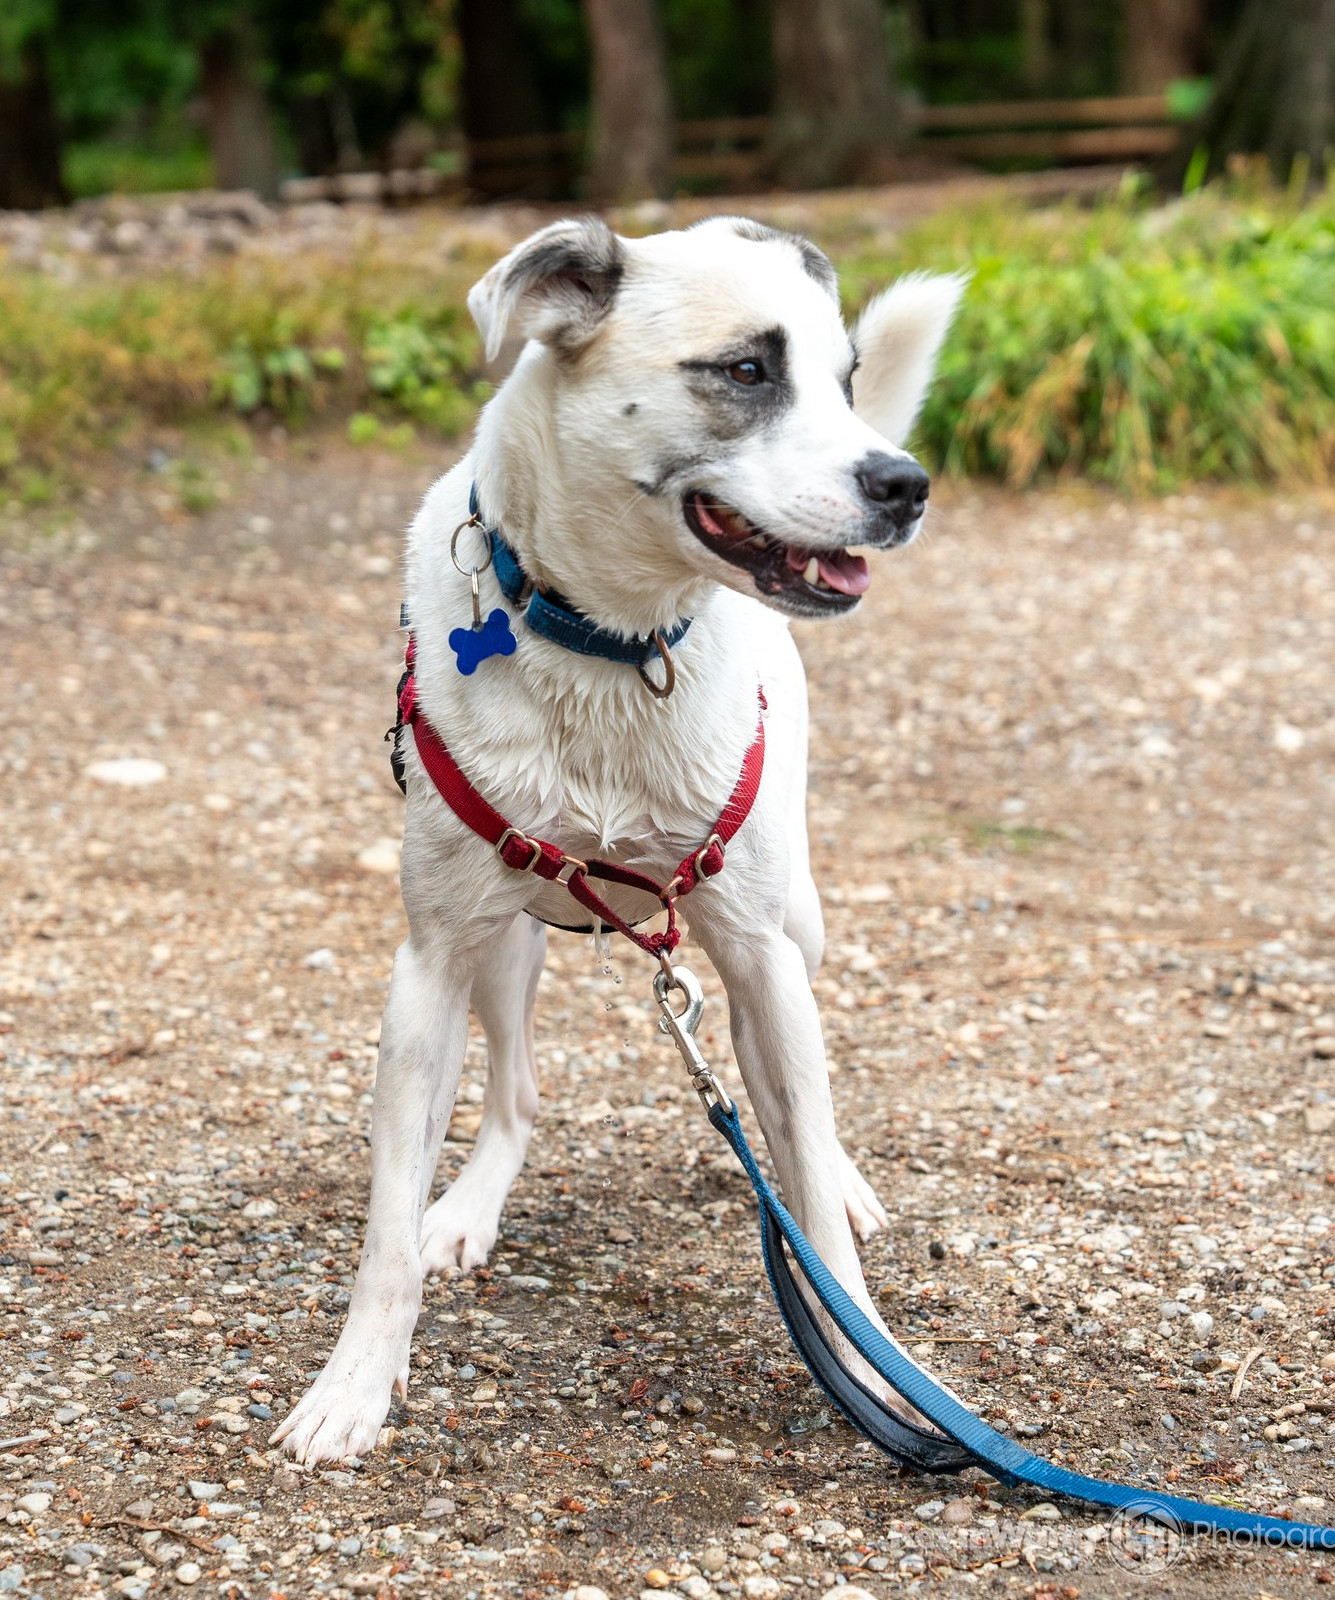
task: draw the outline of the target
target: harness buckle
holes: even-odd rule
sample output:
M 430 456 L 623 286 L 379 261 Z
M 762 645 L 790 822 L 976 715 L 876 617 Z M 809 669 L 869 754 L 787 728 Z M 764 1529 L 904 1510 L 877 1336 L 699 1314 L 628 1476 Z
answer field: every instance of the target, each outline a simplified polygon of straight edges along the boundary
M 701 882 L 719 874 L 723 869 L 725 853 L 724 843 L 718 833 L 714 831 L 693 858 L 693 865 L 697 877 Z M 719 853 L 719 867 L 713 872 L 706 872 L 704 864 L 705 857 L 716 848 Z
M 562 865 L 553 881 L 568 889 L 572 877 L 577 873 L 588 873 L 588 863 L 572 856 L 562 853 Z
M 515 827 L 507 827 L 494 847 L 497 854 L 504 864 L 515 870 L 526 872 L 533 872 L 543 855 L 541 844 Z M 513 839 L 517 840 L 529 848 L 532 853 L 528 863 L 517 864 L 507 860 L 504 853 L 506 845 Z

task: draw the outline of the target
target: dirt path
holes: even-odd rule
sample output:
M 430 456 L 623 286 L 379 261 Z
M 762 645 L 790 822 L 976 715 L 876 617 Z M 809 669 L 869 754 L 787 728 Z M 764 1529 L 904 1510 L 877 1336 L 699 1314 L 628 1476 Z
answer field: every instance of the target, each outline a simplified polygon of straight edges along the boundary
M 239 481 L 226 509 L 181 521 L 148 482 L 109 489 L 59 541 L 26 524 L 0 563 L 0 1046 L 5 1104 L 0 1130 L 0 1587 L 50 1595 L 408 1593 L 546 1597 L 583 1582 L 614 1596 L 822 1595 L 842 1578 L 875 1594 L 1298 1596 L 1331 1579 L 1316 1559 L 1195 1548 L 1164 1575 L 1122 1573 L 1091 1518 L 977 1483 L 900 1478 L 836 1421 L 795 1363 L 765 1292 L 745 1189 L 649 1022 L 641 964 L 618 956 L 609 974 L 582 938 L 557 938 L 539 1009 L 544 1113 L 490 1273 L 429 1290 L 410 1393 L 381 1449 L 354 1470 L 301 1473 L 265 1448 L 266 1435 L 330 1348 L 356 1260 L 367 1184 L 366 1133 L 379 1010 L 402 919 L 391 864 L 402 811 L 381 744 L 397 668 L 397 541 L 428 468 L 338 452 L 278 457 Z M 1139 509 L 1076 494 L 1014 498 L 959 487 L 942 491 L 930 539 L 877 571 L 871 602 L 851 625 L 801 631 L 814 685 L 813 839 L 831 933 L 821 991 L 843 1132 L 893 1215 L 865 1258 L 889 1320 L 989 1416 L 1083 1469 L 1335 1521 L 1335 1223 L 1334 521 L 1317 503 L 1205 496 Z M 441 1180 L 467 1155 L 483 1068 L 476 1048 Z M 160 762 L 164 779 L 132 787 L 90 777 L 95 762 Z M 710 979 L 709 1049 L 728 1063 L 722 997 Z M 1238 1363 L 1260 1349 L 1235 1399 Z

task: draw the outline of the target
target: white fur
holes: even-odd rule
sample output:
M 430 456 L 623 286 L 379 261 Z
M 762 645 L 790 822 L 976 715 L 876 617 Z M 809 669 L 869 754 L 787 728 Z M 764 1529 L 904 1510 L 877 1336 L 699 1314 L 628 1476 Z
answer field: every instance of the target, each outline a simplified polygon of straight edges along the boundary
M 855 406 L 859 416 L 895 445 L 905 445 L 918 414 L 943 343 L 968 281 L 967 274 L 935 275 L 920 272 L 907 275 L 873 299 L 859 316 L 854 337 L 862 363 L 854 379 Z
M 835 304 L 790 240 L 742 238 L 726 218 L 686 232 L 612 243 L 590 225 L 562 224 L 522 246 L 484 278 L 470 301 L 490 347 L 516 315 L 538 335 L 481 419 L 473 452 L 430 491 L 409 535 L 408 602 L 417 641 L 418 702 L 473 783 L 509 819 L 577 856 L 608 855 L 666 881 L 682 857 L 706 838 L 733 785 L 756 723 L 758 679 L 769 697 L 764 778 L 751 816 L 728 848 L 726 871 L 681 901 L 681 914 L 728 989 L 736 1056 L 789 1206 L 840 1280 L 873 1317 L 849 1223 L 863 1236 L 886 1222 L 877 1199 L 837 1142 L 819 1018 L 810 986 L 824 939 L 805 833 L 806 701 L 803 669 L 783 616 L 757 602 L 750 578 L 697 540 L 682 520 L 680 487 L 696 485 L 736 505 L 780 538 L 835 550 L 862 526 L 852 467 L 884 442 L 848 406 L 840 385 L 852 352 Z M 411 932 L 396 958 L 382 1032 L 372 1125 L 372 1182 L 366 1241 L 345 1327 L 321 1376 L 273 1435 L 304 1463 L 363 1454 L 372 1448 L 395 1387 L 407 1390 L 410 1341 L 426 1274 L 481 1265 L 495 1240 L 506 1193 L 524 1158 L 538 1102 L 532 1012 L 545 935 L 523 912 L 570 923 L 578 909 L 561 888 L 510 869 L 442 803 L 405 735 L 408 795 L 401 885 Z M 690 614 L 694 626 L 676 651 L 677 687 L 669 700 L 653 700 L 632 668 L 575 655 L 531 634 L 516 618 L 517 652 L 461 677 L 445 638 L 469 616 L 468 584 L 452 567 L 448 547 L 476 479 L 488 522 L 499 524 L 537 582 L 559 589 L 604 626 L 640 633 Z M 791 368 L 791 408 L 735 443 L 705 433 L 679 363 L 774 327 L 783 329 Z M 470 1003 L 486 1031 L 490 1074 L 479 1144 L 457 1181 L 428 1211 L 427 1201 L 462 1066 Z M 920 351 L 939 342 L 942 298 L 919 297 L 931 332 L 914 345 L 909 378 L 876 371 L 886 341 L 863 353 L 862 380 L 901 416 L 912 416 L 929 375 Z M 679 452 L 690 456 L 669 492 L 652 485 Z M 624 915 L 645 915 L 643 899 L 611 893 Z M 482 577 L 484 606 L 499 603 L 493 578 Z M 479 551 L 470 530 L 459 539 L 464 561 Z M 538 269 L 557 258 L 553 284 Z

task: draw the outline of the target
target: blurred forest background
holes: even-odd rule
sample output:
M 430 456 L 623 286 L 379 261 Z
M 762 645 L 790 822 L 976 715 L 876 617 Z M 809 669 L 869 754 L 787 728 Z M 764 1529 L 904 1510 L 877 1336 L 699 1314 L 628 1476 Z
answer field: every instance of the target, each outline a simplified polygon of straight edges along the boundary
M 236 473 L 217 454 L 330 425 L 356 447 L 456 436 L 469 426 L 490 379 L 463 304 L 468 287 L 505 248 L 561 207 L 599 205 L 627 233 L 683 225 L 710 208 L 744 210 L 810 234 L 834 256 L 848 312 L 906 269 L 966 270 L 971 281 L 914 444 L 934 467 L 1001 477 L 1016 486 L 1071 473 L 1139 492 L 1199 481 L 1330 483 L 1335 459 L 1335 0 L 226 0 L 0 0 L 0 518 L 76 494 L 100 461 L 165 472 L 186 512 L 213 504 Z
M 1296 156 L 1318 168 L 1335 139 L 1335 5 L 1325 0 L 453 0 L 119 0 L 6 0 L 0 11 L 0 207 L 33 208 L 109 191 L 249 188 L 273 199 L 283 179 L 360 171 L 430 170 L 481 196 L 525 193 L 608 202 L 681 190 L 672 125 L 704 125 L 708 143 L 759 145 L 750 166 L 697 160 L 694 185 L 719 187 L 742 171 L 766 184 L 802 188 L 912 174 L 908 156 L 943 153 L 924 136 L 923 108 L 1004 101 L 1165 94 L 1166 114 L 1184 123 L 1179 168 L 1199 150 L 1216 167 L 1231 150 L 1263 150 L 1286 177 Z

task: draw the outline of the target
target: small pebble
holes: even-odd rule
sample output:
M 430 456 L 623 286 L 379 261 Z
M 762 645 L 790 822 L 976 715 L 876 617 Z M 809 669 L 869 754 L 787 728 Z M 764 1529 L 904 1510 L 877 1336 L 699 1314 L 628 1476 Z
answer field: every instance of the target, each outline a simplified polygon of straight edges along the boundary
M 181 1563 L 175 1568 L 175 1577 L 178 1582 L 188 1586 L 198 1582 L 202 1575 L 202 1569 L 195 1561 L 189 1560 Z
M 396 840 L 386 837 L 382 837 L 362 849 L 356 857 L 357 865 L 365 871 L 382 875 L 391 875 L 399 872 L 401 849 L 400 844 Z
M 125 787 L 141 787 L 161 782 L 167 775 L 167 769 L 161 762 L 147 758 L 126 757 L 95 762 L 85 769 L 88 776 L 101 783 Z

